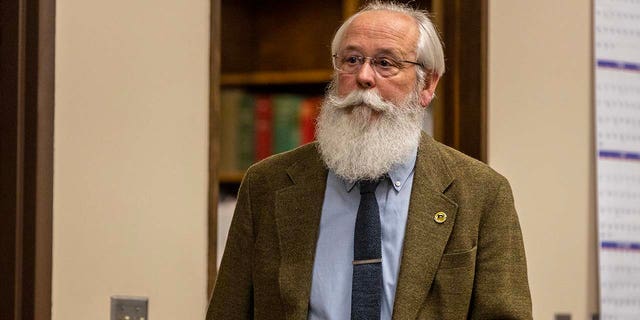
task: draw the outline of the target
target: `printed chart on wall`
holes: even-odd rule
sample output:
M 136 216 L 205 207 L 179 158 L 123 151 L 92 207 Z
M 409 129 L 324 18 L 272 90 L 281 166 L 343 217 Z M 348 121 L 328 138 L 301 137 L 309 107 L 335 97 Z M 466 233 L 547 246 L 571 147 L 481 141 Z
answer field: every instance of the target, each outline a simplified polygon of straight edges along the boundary
M 600 291 L 600 319 L 640 319 L 640 0 L 594 0 L 595 88 L 597 171 Z

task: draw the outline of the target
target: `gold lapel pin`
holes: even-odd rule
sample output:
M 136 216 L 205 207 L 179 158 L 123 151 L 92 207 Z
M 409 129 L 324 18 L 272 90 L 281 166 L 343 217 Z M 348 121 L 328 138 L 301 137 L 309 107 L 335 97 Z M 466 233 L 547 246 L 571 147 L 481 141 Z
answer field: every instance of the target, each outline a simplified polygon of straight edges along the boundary
M 434 219 L 437 223 L 441 224 L 445 222 L 447 218 L 447 216 L 445 212 L 438 212 L 434 215 Z

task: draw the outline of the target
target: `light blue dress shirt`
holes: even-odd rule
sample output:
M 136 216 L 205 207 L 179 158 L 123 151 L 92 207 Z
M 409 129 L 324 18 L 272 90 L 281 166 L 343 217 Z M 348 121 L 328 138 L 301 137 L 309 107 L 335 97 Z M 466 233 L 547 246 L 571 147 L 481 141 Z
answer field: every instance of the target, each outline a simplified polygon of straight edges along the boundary
M 354 183 L 349 183 L 338 177 L 330 170 L 328 174 L 319 230 L 319 234 L 314 262 L 308 320 L 341 320 L 350 319 L 351 303 L 352 269 L 354 234 L 355 221 L 360 199 L 359 187 Z M 381 320 L 391 319 L 401 258 L 416 158 L 417 148 L 411 157 L 402 164 L 394 167 L 376 189 L 376 196 L 380 211 L 381 225 L 383 288 L 381 306 Z

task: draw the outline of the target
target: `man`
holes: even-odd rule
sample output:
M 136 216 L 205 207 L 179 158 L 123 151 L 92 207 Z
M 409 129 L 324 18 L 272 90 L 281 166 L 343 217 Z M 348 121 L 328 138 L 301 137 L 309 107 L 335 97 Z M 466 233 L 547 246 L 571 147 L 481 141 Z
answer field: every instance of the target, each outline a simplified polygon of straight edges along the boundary
M 376 2 L 368 6 L 345 22 L 337 32 L 332 45 L 335 77 L 327 92 L 318 122 L 317 142 L 270 158 L 251 167 L 244 178 L 219 274 L 206 319 L 531 319 L 531 307 L 522 237 L 508 181 L 485 165 L 438 143 L 421 132 L 423 113 L 433 98 L 437 83 L 445 68 L 440 39 L 426 13 L 400 5 Z

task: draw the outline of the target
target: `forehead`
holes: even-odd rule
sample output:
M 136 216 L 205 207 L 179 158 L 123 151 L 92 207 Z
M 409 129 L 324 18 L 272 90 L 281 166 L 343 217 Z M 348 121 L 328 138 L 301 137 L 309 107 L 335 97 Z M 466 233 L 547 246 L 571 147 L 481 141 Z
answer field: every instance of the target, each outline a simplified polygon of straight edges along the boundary
M 340 50 L 351 49 L 363 51 L 367 54 L 374 54 L 380 51 L 391 51 L 403 55 L 415 53 L 418 36 L 418 29 L 415 20 L 411 17 L 402 13 L 383 10 L 375 10 L 362 13 L 353 20 L 346 30 L 340 45 Z

